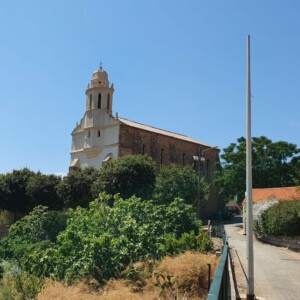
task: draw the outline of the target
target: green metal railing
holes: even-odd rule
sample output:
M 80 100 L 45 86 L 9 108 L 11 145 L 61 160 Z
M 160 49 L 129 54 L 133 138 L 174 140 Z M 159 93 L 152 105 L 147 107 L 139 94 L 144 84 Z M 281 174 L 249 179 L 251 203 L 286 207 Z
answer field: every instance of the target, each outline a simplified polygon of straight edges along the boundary
M 223 246 L 223 250 L 221 259 L 217 269 L 215 273 L 213 281 L 211 285 L 207 299 L 208 300 L 223 300 L 228 299 L 228 256 L 229 252 L 227 243 Z

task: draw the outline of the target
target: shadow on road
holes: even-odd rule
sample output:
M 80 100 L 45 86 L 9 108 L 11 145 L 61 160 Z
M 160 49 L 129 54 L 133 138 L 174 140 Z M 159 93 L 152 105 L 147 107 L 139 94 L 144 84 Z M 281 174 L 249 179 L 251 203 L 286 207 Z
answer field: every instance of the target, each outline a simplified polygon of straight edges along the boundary
M 236 227 L 241 227 L 241 229 L 243 225 L 242 222 L 243 224 L 243 219 L 241 215 L 237 215 L 233 217 L 232 220 L 223 221 L 223 224 L 235 224 L 238 226 Z

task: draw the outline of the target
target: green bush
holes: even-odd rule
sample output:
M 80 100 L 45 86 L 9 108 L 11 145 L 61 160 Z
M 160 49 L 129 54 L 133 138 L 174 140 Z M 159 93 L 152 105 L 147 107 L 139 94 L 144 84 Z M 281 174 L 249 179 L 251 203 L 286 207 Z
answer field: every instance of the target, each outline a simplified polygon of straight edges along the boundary
M 128 155 L 117 159 L 108 161 L 99 171 L 97 179 L 93 184 L 92 188 L 93 194 L 96 198 L 102 192 L 113 195 L 119 193 L 122 198 L 126 199 L 134 195 L 143 199 L 150 199 L 153 192 L 155 181 L 155 164 L 152 158 L 146 155 Z
M 170 164 L 161 168 L 156 178 L 155 188 L 154 195 L 155 201 L 160 204 L 167 204 L 172 202 L 175 198 L 179 198 L 184 199 L 185 203 L 194 204 L 197 196 L 197 188 L 198 180 L 196 172 L 190 167 L 185 167 L 174 164 Z
M 42 288 L 43 283 L 43 279 L 38 278 L 38 277 L 28 273 L 22 270 L 16 263 L 8 261 L 3 261 L 0 265 L 2 272 L 2 277 L 0 281 L 0 299 L 11 300 L 36 299 L 35 298 Z
M 294 201 L 283 201 L 279 202 L 268 209 L 262 214 L 262 226 L 266 234 L 270 235 L 281 236 L 300 236 L 300 200 L 296 200 Z
M 151 201 L 144 201 L 134 196 L 125 200 L 116 196 L 114 200 L 114 206 L 110 207 L 104 203 L 110 202 L 111 197 L 105 194 L 101 194 L 98 200 L 90 203 L 90 209 L 79 209 L 70 211 L 66 230 L 59 235 L 54 260 L 56 260 L 55 266 L 52 270 L 56 277 L 70 281 L 83 276 L 91 276 L 99 280 L 107 279 L 118 276 L 129 264 L 145 259 L 158 259 L 166 255 L 176 253 L 187 248 L 182 245 L 181 236 L 186 232 L 194 231 L 198 233 L 200 224 L 192 210 L 191 206 L 184 204 L 182 200 L 176 199 L 169 205 L 156 205 Z M 179 247 L 169 247 L 168 243 L 170 239 Z M 196 242 L 193 249 L 197 248 Z
M 21 262 L 28 253 L 31 253 L 32 247 L 39 242 L 48 240 L 49 241 L 54 242 L 58 233 L 66 227 L 66 215 L 62 212 L 52 211 L 48 211 L 47 207 L 41 206 L 37 206 L 31 213 L 11 226 L 9 231 L 9 235 L 1 240 L 0 245 L 0 257 L 3 259 L 14 259 Z
M 106 204 L 111 202 L 112 196 L 102 193 L 96 201 L 91 202 L 89 208 L 78 208 L 67 213 L 67 224 L 65 230 L 50 232 L 47 221 L 50 213 L 43 207 L 39 207 L 13 227 L 8 237 L 0 242 L 0 253 L 2 258 L 15 259 L 23 270 L 40 278 L 50 277 L 71 282 L 78 278 L 85 277 L 92 277 L 101 282 L 110 278 L 120 276 L 121 272 L 125 270 L 127 266 L 140 260 L 159 259 L 164 256 L 178 253 L 187 250 L 208 250 L 211 245 L 209 240 L 199 228 L 201 224 L 195 215 L 191 206 L 186 204 L 181 199 L 175 199 L 170 205 L 156 205 L 151 201 L 144 201 L 134 196 L 125 200 L 116 195 L 113 201 L 115 206 L 111 207 Z M 51 228 L 55 228 L 51 222 Z

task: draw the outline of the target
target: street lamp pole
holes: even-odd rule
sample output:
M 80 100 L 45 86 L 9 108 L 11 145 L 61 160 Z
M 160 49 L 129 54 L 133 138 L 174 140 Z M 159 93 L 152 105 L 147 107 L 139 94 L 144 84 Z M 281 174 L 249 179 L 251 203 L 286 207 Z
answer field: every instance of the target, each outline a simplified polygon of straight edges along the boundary
M 248 269 L 247 297 L 247 300 L 252 300 L 255 298 L 254 293 L 254 273 L 253 250 L 253 223 L 252 200 L 252 155 L 251 132 L 251 88 L 250 65 L 250 35 L 248 35 L 247 42 L 247 101 L 246 105 L 247 109 L 247 126 L 246 133 L 247 131 L 246 146 L 246 201 L 247 217 L 246 221 L 247 239 L 247 247 Z
M 200 218 L 200 208 L 201 200 L 200 202 L 201 192 L 201 163 L 204 162 L 205 162 L 205 158 L 203 155 L 203 153 L 210 150 L 218 148 L 216 147 L 218 146 L 211 147 L 207 149 L 201 151 L 201 147 L 199 145 L 199 155 L 198 159 L 194 159 L 197 157 L 195 155 L 193 160 L 198 161 L 198 187 L 197 212 L 197 217 Z

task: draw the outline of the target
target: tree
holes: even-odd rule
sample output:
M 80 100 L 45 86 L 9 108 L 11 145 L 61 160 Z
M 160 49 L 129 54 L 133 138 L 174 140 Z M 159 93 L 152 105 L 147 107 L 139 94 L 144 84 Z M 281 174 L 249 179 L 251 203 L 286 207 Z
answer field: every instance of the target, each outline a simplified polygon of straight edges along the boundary
M 27 183 L 26 192 L 29 198 L 29 207 L 31 211 L 35 206 L 41 205 L 46 206 L 51 210 L 61 210 L 63 207 L 63 202 L 57 193 L 56 189 L 58 185 L 61 181 L 61 177 L 54 175 L 45 175 L 39 172 L 30 177 Z
M 296 182 L 299 175 L 296 166 L 298 166 L 300 149 L 297 148 L 297 145 L 282 141 L 273 142 L 266 137 L 252 137 L 252 156 L 253 188 L 259 188 L 293 186 Z M 220 189 L 221 195 L 227 200 L 237 195 L 239 201 L 243 200 L 246 187 L 246 139 L 242 137 L 237 140 L 237 143 L 231 143 L 227 148 L 223 149 L 223 153 L 221 156 L 222 162 L 219 166 L 218 170 L 215 174 L 215 183 Z
M 6 174 L 0 174 L 0 209 L 2 210 L 6 209 L 6 205 L 8 200 L 8 196 L 9 192 L 8 187 L 6 180 Z
M 206 180 L 205 177 L 201 177 L 199 184 L 200 184 L 200 191 L 198 191 L 199 195 L 198 193 L 197 200 L 199 201 L 197 204 L 197 216 L 200 217 L 202 213 L 202 217 L 203 215 L 202 211 L 204 211 L 206 206 L 209 199 L 210 192 L 211 188 L 209 184 Z
M 2 175 L 0 180 L 1 182 L 0 186 L 1 190 L 2 201 L 1 208 L 5 209 L 14 213 L 14 221 L 16 220 L 16 216 L 17 212 L 24 213 L 28 212 L 29 197 L 26 192 L 26 187 L 29 180 L 35 173 L 26 168 L 19 170 L 13 170 L 13 172 Z
M 296 157 L 294 157 L 291 161 L 292 164 L 295 171 L 295 173 L 294 182 L 296 186 L 300 186 L 300 156 Z
M 155 163 L 149 156 L 143 155 L 128 155 L 115 160 L 108 161 L 100 171 L 97 181 L 93 184 L 93 193 L 95 197 L 99 195 L 100 192 L 105 192 L 112 195 L 119 193 L 122 198 L 128 198 L 134 195 L 143 199 L 147 199 L 151 198 L 153 192 L 155 180 Z
M 157 203 L 162 204 L 167 204 L 173 201 L 176 197 L 183 199 L 185 203 L 192 204 L 197 211 L 205 206 L 208 199 L 209 193 L 209 186 L 206 182 L 203 176 L 200 181 L 200 192 L 198 189 L 198 178 L 196 172 L 191 168 L 172 164 L 167 166 L 162 167 L 156 179 L 156 181 L 154 197 Z
M 84 207 L 88 207 L 89 202 L 93 200 L 92 191 L 92 185 L 96 180 L 98 175 L 98 171 L 90 166 L 85 168 L 79 168 L 75 170 L 71 170 L 68 175 L 64 177 L 57 187 L 57 192 L 60 198 L 64 202 L 64 206 L 74 208 L 78 206 Z

